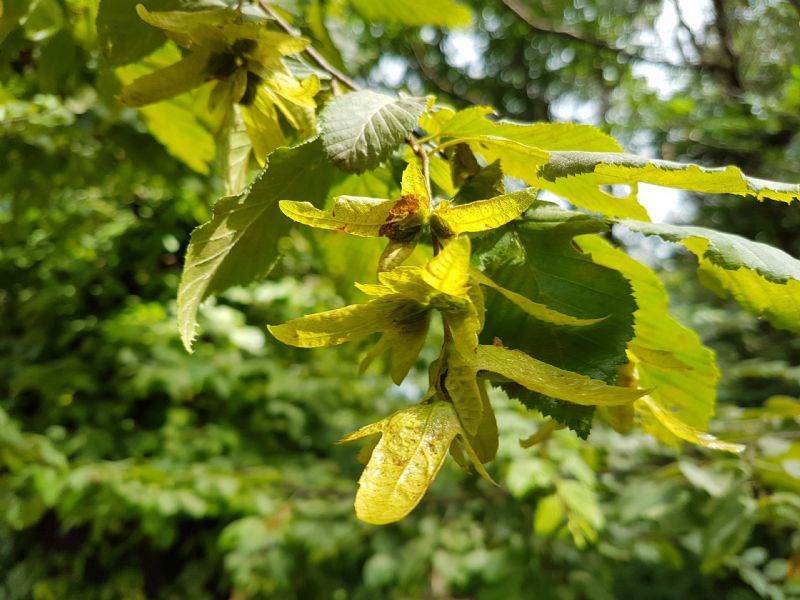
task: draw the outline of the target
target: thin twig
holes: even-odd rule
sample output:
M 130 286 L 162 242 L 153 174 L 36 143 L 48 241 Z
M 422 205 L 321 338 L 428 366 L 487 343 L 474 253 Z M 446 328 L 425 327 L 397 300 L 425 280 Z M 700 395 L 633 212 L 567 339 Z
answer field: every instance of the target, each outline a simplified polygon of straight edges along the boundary
M 733 49 L 733 44 L 732 33 L 729 27 L 728 16 L 725 7 L 724 0 L 713 0 L 715 15 L 715 25 L 720 37 L 721 48 L 726 59 L 727 63 L 727 75 L 732 90 L 736 92 L 742 92 L 744 88 L 739 69 L 739 60 Z
M 422 173 L 425 180 L 428 197 L 431 202 L 433 197 L 430 179 L 430 162 L 428 153 L 413 134 L 409 134 L 407 141 L 410 147 L 419 158 L 422 166 Z
M 353 90 L 357 91 L 363 88 L 346 75 L 337 69 L 326 60 L 313 46 L 310 45 L 305 48 L 304 52 L 321 68 L 333 77 Z M 280 27 L 287 33 L 295 37 L 301 37 L 301 32 L 293 27 L 277 12 L 264 0 L 259 0 L 258 4 L 263 11 Z

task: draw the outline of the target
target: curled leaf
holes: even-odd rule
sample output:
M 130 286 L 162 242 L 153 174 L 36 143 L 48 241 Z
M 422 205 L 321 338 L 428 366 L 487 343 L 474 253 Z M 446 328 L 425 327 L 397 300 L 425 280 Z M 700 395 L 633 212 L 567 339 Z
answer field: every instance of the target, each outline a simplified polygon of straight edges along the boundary
M 542 321 L 557 325 L 576 326 L 589 326 L 603 321 L 606 317 L 594 319 L 584 319 L 568 315 L 550 308 L 543 304 L 535 302 L 522 295 L 502 287 L 497 284 L 477 269 L 471 269 L 471 277 L 476 283 L 493 289 L 525 311 L 528 314 Z
M 589 406 L 600 405 L 619 405 L 629 403 L 646 394 L 648 390 L 626 388 L 609 385 L 601 381 L 558 368 L 538 360 L 522 352 L 501 347 L 480 345 L 477 352 L 477 364 L 479 369 L 498 374 L 511 380 L 531 390 L 576 404 Z

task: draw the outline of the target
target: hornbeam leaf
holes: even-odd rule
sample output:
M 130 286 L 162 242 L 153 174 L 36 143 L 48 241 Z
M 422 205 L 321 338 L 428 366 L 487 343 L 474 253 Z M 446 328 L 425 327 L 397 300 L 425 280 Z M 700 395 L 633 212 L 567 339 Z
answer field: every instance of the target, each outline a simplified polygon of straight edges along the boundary
M 577 404 L 588 406 L 610 406 L 630 403 L 650 391 L 613 386 L 592 378 L 558 368 L 538 360 L 522 352 L 501 347 L 480 345 L 477 354 L 477 364 L 479 369 L 498 374 L 537 392 Z
M 426 311 L 419 318 L 396 324 L 390 329 L 384 332 L 379 341 L 366 355 L 359 366 L 359 374 L 363 374 L 375 358 L 387 351 L 390 353 L 390 375 L 395 385 L 400 385 L 416 361 L 426 339 L 430 320 L 430 312 Z
M 695 165 L 647 158 L 627 153 L 558 151 L 551 153 L 549 161 L 541 169 L 540 174 L 543 179 L 551 181 L 589 173 L 595 173 L 600 184 L 622 183 L 631 184 L 639 182 L 706 193 L 724 193 L 755 197 L 759 202 L 768 199 L 789 203 L 800 199 L 800 184 L 790 184 L 759 179 L 747 176 L 737 167 L 708 168 Z
M 293 221 L 318 228 L 344 232 L 354 235 L 366 237 L 377 237 L 381 235 L 381 230 L 390 220 L 392 209 L 398 201 L 394 200 L 349 196 L 339 196 L 336 200 L 332 211 L 326 211 L 315 208 L 310 202 L 284 201 L 279 202 L 280 210 Z
M 438 131 L 429 131 L 428 133 L 450 138 L 457 138 L 482 135 L 508 139 L 529 146 L 549 151 L 554 150 L 583 150 L 617 152 L 623 150 L 614 138 L 591 126 L 568 123 L 546 123 L 522 124 L 505 121 L 493 121 L 486 117 L 495 111 L 491 107 L 477 106 L 459 111 L 449 120 L 438 125 Z
M 422 279 L 433 288 L 442 293 L 458 297 L 465 297 L 468 291 L 470 256 L 471 251 L 469 239 L 465 236 L 461 236 L 447 243 L 441 251 L 428 262 L 422 272 Z
M 291 228 L 291 221 L 282 216 L 278 208 L 278 200 L 282 198 L 306 198 L 319 205 L 325 200 L 334 173 L 323 153 L 321 143 L 317 140 L 292 148 L 279 149 L 269 157 L 269 163 L 250 187 L 242 194 L 222 198 L 214 206 L 211 220 L 193 231 L 187 253 L 178 293 L 178 325 L 184 345 L 189 351 L 195 334 L 197 312 L 201 301 L 210 295 L 232 286 L 245 284 L 265 275 L 270 271 L 278 255 L 278 240 Z
M 646 394 L 635 403 L 641 407 L 644 414 L 640 418 L 654 418 L 674 435 L 679 438 L 697 445 L 703 446 L 711 449 L 722 450 L 734 453 L 740 453 L 746 449 L 744 445 L 722 441 L 711 434 L 702 432 L 683 422 L 666 410 Z
M 546 203 L 536 202 L 523 221 L 514 221 L 501 230 L 493 230 L 474 240 L 474 251 L 481 259 L 482 271 L 497 284 L 559 312 L 586 319 L 609 315 L 606 319 L 590 327 L 567 327 L 557 326 L 508 308 L 506 299 L 497 294 L 487 295 L 486 323 L 481 342 L 488 345 L 498 336 L 505 345 L 521 350 L 546 363 L 611 383 L 615 381 L 619 368 L 627 362 L 626 350 L 628 342 L 634 335 L 634 313 L 636 306 L 629 283 L 619 272 L 594 263 L 573 239 L 575 235 L 608 231 L 608 223 L 582 213 L 567 211 Z M 584 437 L 589 433 L 594 409 L 567 403 L 535 393 L 513 383 L 501 383 L 501 387 L 512 397 L 568 426 Z
M 461 429 L 452 405 L 439 400 L 398 411 L 372 428 L 364 428 L 346 437 L 341 441 L 349 441 L 380 431 L 382 435 L 359 481 L 359 488 L 355 501 L 356 513 L 359 519 L 374 524 L 384 524 L 400 520 L 413 510 L 422 498 L 440 470 L 451 444 Z
M 374 300 L 364 304 L 358 304 L 304 316 L 279 325 L 269 325 L 268 329 L 273 336 L 283 343 L 302 348 L 328 347 L 362 339 L 374 333 L 392 328 L 391 311 L 397 308 L 397 301 L 387 300 Z
M 628 346 L 628 353 L 632 356 L 641 386 L 652 389 L 650 399 L 676 419 L 692 427 L 705 430 L 714 412 L 719 371 L 716 365 L 714 352 L 704 346 L 695 332 L 668 315 L 669 301 L 665 288 L 652 269 L 630 257 L 621 250 L 614 248 L 600 237 L 592 235 L 577 238 L 577 243 L 592 254 L 594 262 L 619 271 L 631 283 L 638 307 L 634 315 L 635 336 Z M 649 433 L 666 443 L 676 445 L 678 441 L 671 431 L 652 419 L 641 419 L 642 424 Z M 638 400 L 634 405 L 637 412 L 641 412 Z
M 156 105 L 146 106 L 139 109 L 151 133 L 167 150 L 171 154 L 199 173 L 208 174 L 210 165 L 214 159 L 216 152 L 214 134 L 220 124 L 207 112 L 209 90 L 202 87 L 185 94 L 160 102 Z M 123 84 L 128 84 L 143 76 L 173 64 L 181 59 L 180 51 L 173 43 L 167 43 L 139 63 L 131 64 L 116 69 L 116 73 Z
M 542 304 L 534 302 L 526 297 L 504 288 L 498 285 L 480 271 L 476 269 L 471 269 L 471 278 L 477 283 L 493 289 L 525 311 L 528 314 L 542 321 L 557 325 L 574 326 L 589 326 L 603 321 L 606 317 L 591 319 L 583 319 L 561 313 Z
M 599 152 L 619 152 L 623 149 L 615 139 L 592 126 L 567 123 L 549 123 L 519 124 L 511 122 L 490 120 L 486 117 L 494 111 L 489 107 L 473 107 L 458 112 L 447 122 L 440 125 L 436 133 L 442 137 L 457 138 L 480 135 L 506 139 L 530 147 L 548 151 L 570 151 L 581 150 Z M 510 160 L 507 155 L 501 163 L 505 172 L 526 182 L 530 185 L 544 189 L 566 198 L 575 205 L 613 217 L 630 218 L 648 220 L 647 210 L 637 201 L 635 184 L 627 197 L 617 197 L 601 189 L 602 181 L 591 175 L 586 175 L 551 181 L 538 176 L 537 169 L 540 161 Z M 499 155 L 490 150 L 486 153 L 481 152 L 489 162 Z
M 416 125 L 427 104 L 427 99 L 414 97 L 396 98 L 366 90 L 335 97 L 329 102 L 320 115 L 321 135 L 325 151 L 332 162 L 345 171 L 359 173 L 375 167 L 384 160 L 401 144 Z
M 476 435 L 482 422 L 484 402 L 480 392 L 480 386 L 477 380 L 477 358 L 478 336 L 481 324 L 474 307 L 468 304 L 459 310 L 447 311 L 447 323 L 453 340 L 447 345 L 445 388 L 468 435 Z
M 372 524 L 385 524 L 401 520 L 417 506 L 438 473 L 456 436 L 465 436 L 451 403 L 434 400 L 399 411 L 379 422 L 362 428 L 342 438 L 343 443 L 379 433 L 383 434 L 372 452 L 370 459 L 359 480 L 359 489 L 356 495 L 355 507 L 358 518 Z M 475 466 L 485 473 L 482 464 L 478 461 Z M 469 447 L 468 452 L 473 457 L 474 453 Z
M 452 236 L 470 232 L 480 232 L 500 227 L 519 217 L 529 208 L 536 198 L 537 190 L 528 188 L 524 190 L 456 206 L 452 206 L 449 202 L 445 201 L 440 204 L 431 216 L 432 225 Z
M 381 22 L 396 23 L 413 26 L 431 26 L 456 27 L 469 25 L 472 15 L 469 8 L 453 0 L 437 0 L 433 2 L 425 0 L 349 0 L 353 7 L 369 22 Z
M 493 460 L 496 456 L 499 445 L 499 437 L 497 423 L 495 414 L 490 402 L 485 381 L 478 381 L 478 388 L 482 403 L 481 420 L 476 433 L 473 436 L 466 432 L 466 436 L 480 462 L 485 464 Z
M 681 243 L 698 257 L 702 283 L 713 283 L 712 289 L 725 289 L 737 302 L 754 315 L 766 318 L 777 327 L 800 333 L 800 261 L 776 248 L 735 235 L 698 227 L 645 223 L 623 219 L 620 224 L 630 229 L 646 235 L 656 235 L 666 240 Z
M 113 67 L 138 61 L 155 50 L 165 42 L 164 33 L 147 24 L 137 15 L 136 6 L 140 0 L 100 0 L 96 21 L 99 46 L 104 59 Z M 178 0 L 146 0 L 147 7 L 156 10 L 166 10 L 177 8 Z M 26 8 L 33 6 L 31 2 L 17 0 Z
M 242 117 L 240 106 L 234 105 L 227 134 L 224 138 L 223 155 L 223 170 L 226 195 L 235 195 L 241 193 L 247 186 L 250 158 L 253 148 L 250 138 L 247 134 L 246 125 Z

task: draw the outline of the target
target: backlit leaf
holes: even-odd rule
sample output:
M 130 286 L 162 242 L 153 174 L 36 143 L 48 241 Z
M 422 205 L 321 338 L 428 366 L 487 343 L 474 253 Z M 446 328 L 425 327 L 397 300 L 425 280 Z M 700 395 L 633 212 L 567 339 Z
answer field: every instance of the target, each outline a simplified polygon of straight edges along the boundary
M 384 301 L 376 300 L 363 304 L 358 304 L 304 316 L 279 325 L 268 325 L 269 332 L 283 343 L 303 348 L 328 347 L 362 339 L 375 332 L 392 329 L 391 311 L 397 308 L 397 301 Z
M 646 419 L 654 418 L 675 436 L 681 439 L 697 445 L 717 450 L 722 450 L 734 453 L 744 452 L 745 446 L 720 440 L 711 434 L 700 431 L 687 424 L 663 408 L 649 396 L 644 396 L 636 402 L 642 414 L 640 418 Z
M 468 285 L 471 248 L 469 239 L 465 236 L 461 236 L 447 243 L 439 253 L 429 261 L 422 272 L 422 279 L 432 287 L 442 293 L 458 297 L 466 297 Z
M 184 345 L 190 350 L 195 333 L 197 313 L 201 301 L 210 295 L 232 286 L 246 284 L 269 273 L 278 255 L 278 240 L 289 231 L 292 222 L 282 215 L 278 208 L 278 200 L 284 198 L 304 198 L 321 205 L 327 194 L 333 174 L 318 140 L 292 148 L 279 149 L 269 157 L 269 163 L 250 187 L 240 195 L 221 198 L 213 208 L 213 214 L 210 221 L 194 230 L 189 244 L 178 294 L 178 325 Z
M 652 270 L 596 236 L 581 236 L 577 240 L 581 247 L 590 252 L 595 262 L 619 271 L 631 282 L 638 307 L 635 313 L 635 336 L 628 346 L 628 352 L 633 356 L 639 384 L 652 390 L 648 397 L 675 418 L 695 428 L 706 429 L 714 411 L 719 374 L 714 353 L 703 345 L 697 334 L 669 315 L 669 298 L 663 285 Z M 642 421 L 648 432 L 665 442 L 675 445 L 677 440 L 672 432 L 651 419 Z M 638 411 L 641 404 L 638 400 L 634 405 Z
M 359 519 L 374 524 L 384 524 L 401 520 L 417 506 L 438 473 L 453 441 L 462 432 L 460 424 L 451 404 L 440 401 L 432 401 L 399 411 L 376 424 L 361 429 L 343 438 L 344 443 L 379 432 L 383 433 L 359 481 L 359 488 L 355 502 L 356 513 Z
M 320 115 L 321 136 L 327 155 L 334 164 L 345 171 L 359 173 L 375 167 L 399 147 L 414 128 L 427 103 L 426 99 L 413 97 L 397 98 L 365 90 L 335 97 L 329 102 Z
M 397 23 L 414 26 L 422 26 L 429 25 L 433 26 L 454 27 L 469 25 L 472 16 L 469 8 L 453 0 L 438 0 L 434 2 L 429 2 L 425 0 L 349 0 L 353 7 L 369 22 L 378 22 Z
M 396 200 L 346 196 L 337 197 L 332 211 L 326 211 L 315 208 L 311 203 L 285 200 L 279 203 L 280 210 L 293 221 L 318 228 L 333 230 L 366 237 L 376 237 L 381 235 L 381 230 L 390 220 L 392 209 L 397 202 Z
M 620 223 L 628 228 L 646 235 L 656 235 L 666 240 L 683 244 L 698 257 L 702 283 L 713 283 L 712 289 L 728 291 L 746 310 L 757 316 L 766 318 L 777 327 L 800 333 L 800 262 L 779 249 L 735 235 L 698 227 L 646 223 L 624 220 Z
M 523 352 L 496 346 L 480 345 L 477 354 L 477 363 L 480 370 L 484 370 L 501 375 L 534 391 L 577 404 L 589 406 L 602 405 L 606 406 L 630 403 L 645 394 L 647 390 L 618 387 L 569 371 L 563 370 L 533 358 Z
M 214 134 L 220 124 L 207 111 L 209 89 L 202 87 L 191 92 L 139 109 L 152 135 L 174 156 L 196 171 L 207 175 L 216 154 Z M 171 43 L 163 46 L 157 51 L 138 63 L 128 65 L 118 68 L 116 72 L 123 84 L 130 83 L 142 76 L 155 72 L 179 61 L 181 57 L 179 50 Z
M 737 167 L 706 168 L 701 166 L 647 158 L 631 154 L 608 152 L 561 151 L 551 153 L 550 160 L 541 170 L 540 174 L 543 179 L 551 181 L 587 173 L 595 173 L 602 184 L 621 183 L 629 184 L 639 182 L 700 192 L 752 196 L 761 201 L 768 199 L 788 203 L 800 199 L 800 184 L 790 184 L 759 179 L 744 175 Z
M 484 231 L 500 227 L 522 215 L 535 200 L 537 191 L 532 189 L 527 189 L 521 191 L 455 206 L 446 201 L 441 203 L 431 216 L 432 226 L 437 227 L 450 235 L 459 235 L 463 233 Z

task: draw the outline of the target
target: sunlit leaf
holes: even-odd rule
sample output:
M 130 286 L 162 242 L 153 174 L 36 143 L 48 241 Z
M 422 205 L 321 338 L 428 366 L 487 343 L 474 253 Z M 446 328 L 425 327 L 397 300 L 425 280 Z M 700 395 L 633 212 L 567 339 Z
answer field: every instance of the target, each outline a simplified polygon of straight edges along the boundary
M 637 408 L 641 409 L 643 419 L 654 418 L 662 425 L 677 437 L 690 443 L 716 450 L 722 450 L 734 453 L 741 453 L 746 447 L 742 445 L 723 441 L 711 434 L 700 431 L 680 420 L 662 407 L 649 396 L 644 396 L 637 401 Z
M 464 297 L 467 293 L 469 278 L 470 255 L 471 251 L 469 239 L 465 236 L 461 236 L 447 243 L 439 253 L 429 261 L 422 272 L 422 279 L 432 287 L 442 293 L 458 297 Z
M 635 336 L 628 346 L 628 353 L 632 355 L 640 386 L 651 389 L 650 398 L 677 419 L 695 428 L 706 429 L 714 411 L 719 374 L 714 353 L 703 345 L 697 334 L 669 315 L 669 300 L 666 289 L 652 270 L 596 236 L 583 236 L 576 239 L 583 248 L 591 253 L 594 261 L 621 272 L 632 285 L 638 307 L 635 313 Z M 663 441 L 675 445 L 677 440 L 671 432 L 650 419 L 643 422 L 644 426 L 656 425 L 647 431 Z
M 491 198 L 454 206 L 446 201 L 441 203 L 431 215 L 432 226 L 449 235 L 459 235 L 463 233 L 484 231 L 500 227 L 513 220 L 520 217 L 530 206 L 536 198 L 536 190 L 528 189 Z
M 477 354 L 477 364 L 480 369 L 501 375 L 529 389 L 576 404 L 591 406 L 602 405 L 608 406 L 630 403 L 645 394 L 648 390 L 626 388 L 609 385 L 601 381 L 558 368 L 533 358 L 523 352 L 496 346 L 480 345 Z
M 470 9 L 466 6 L 453 0 L 438 0 L 434 2 L 428 2 L 424 0 L 349 0 L 353 7 L 369 22 L 380 22 L 397 23 L 414 26 L 422 26 L 429 25 L 433 26 L 456 27 L 469 25 L 472 17 Z
M 777 248 L 734 235 L 699 227 L 646 223 L 624 220 L 620 223 L 630 229 L 648 235 L 656 235 L 666 240 L 681 243 L 698 256 L 702 283 L 710 283 L 715 291 L 725 290 L 747 310 L 757 316 L 766 318 L 777 327 L 800 333 L 800 261 Z
M 397 201 L 384 199 L 345 196 L 341 196 L 335 200 L 334 208 L 330 211 L 326 211 L 315 208 L 310 202 L 284 201 L 279 202 L 280 209 L 286 216 L 295 221 L 309 226 L 343 232 L 364 237 L 376 237 L 381 235 L 381 230 L 391 219 L 391 212 Z
M 359 173 L 375 167 L 400 146 L 415 126 L 427 103 L 426 98 L 396 98 L 366 90 L 335 97 L 326 106 L 320 116 L 321 135 L 326 153 L 334 164 L 345 171 Z
M 380 422 L 363 428 L 342 438 L 343 442 L 355 440 L 379 432 L 383 433 L 359 481 L 359 488 L 355 502 L 356 514 L 361 520 L 374 524 L 385 524 L 400 520 L 416 507 L 433 481 L 441 467 L 453 441 L 463 431 L 451 404 L 440 401 L 432 401 L 399 411 Z
M 707 168 L 696 165 L 647 158 L 631 154 L 607 152 L 561 151 L 551 153 L 550 160 L 542 168 L 540 174 L 543 179 L 551 181 L 594 172 L 602 184 L 620 183 L 629 184 L 639 182 L 700 192 L 752 196 L 761 201 L 767 199 L 789 203 L 800 198 L 800 184 L 790 184 L 764 180 L 746 176 L 736 167 Z

